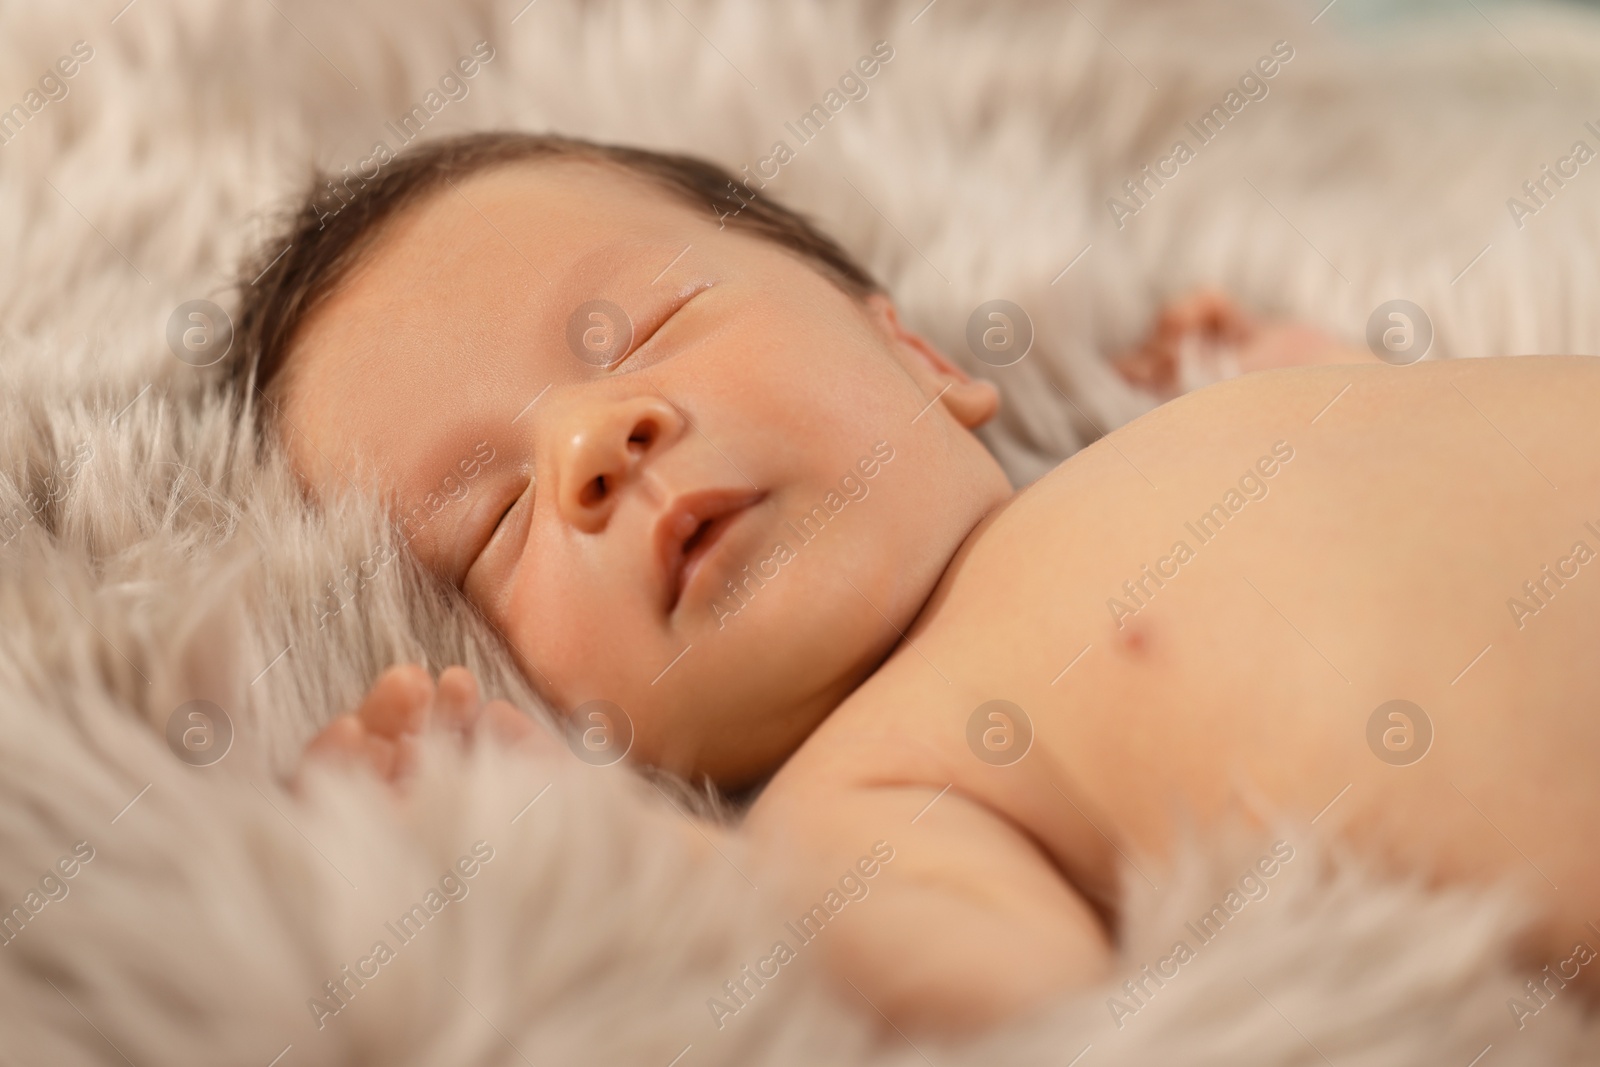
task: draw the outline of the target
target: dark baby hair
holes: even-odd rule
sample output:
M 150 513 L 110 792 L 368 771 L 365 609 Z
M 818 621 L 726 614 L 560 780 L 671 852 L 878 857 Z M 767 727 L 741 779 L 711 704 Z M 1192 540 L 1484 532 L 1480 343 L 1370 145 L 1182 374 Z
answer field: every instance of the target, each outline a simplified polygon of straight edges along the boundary
M 691 156 L 602 144 L 557 135 L 502 131 L 474 133 L 424 142 L 382 160 L 371 177 L 345 169 L 343 174 L 322 173 L 273 237 L 243 264 L 239 277 L 239 317 L 226 370 L 227 389 L 244 410 L 255 390 L 271 398 L 298 330 L 324 299 L 349 273 L 386 224 L 431 193 L 489 168 L 507 164 L 567 159 L 603 163 L 648 179 L 692 208 L 709 212 L 729 227 L 760 236 L 808 260 L 850 296 L 861 299 L 882 289 L 840 246 L 801 215 L 755 192 L 723 167 Z M 270 424 L 276 405 L 268 402 L 257 409 Z

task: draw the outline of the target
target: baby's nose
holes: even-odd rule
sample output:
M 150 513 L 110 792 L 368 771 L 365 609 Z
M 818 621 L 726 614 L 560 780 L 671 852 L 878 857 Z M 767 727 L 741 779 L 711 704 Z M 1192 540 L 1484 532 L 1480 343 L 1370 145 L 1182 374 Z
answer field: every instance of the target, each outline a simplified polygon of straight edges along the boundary
M 680 435 L 686 420 L 664 397 L 650 394 L 598 402 L 575 412 L 561 446 L 558 474 L 558 504 L 564 519 L 586 532 L 596 532 L 604 527 L 624 486 L 636 479 L 643 465 Z

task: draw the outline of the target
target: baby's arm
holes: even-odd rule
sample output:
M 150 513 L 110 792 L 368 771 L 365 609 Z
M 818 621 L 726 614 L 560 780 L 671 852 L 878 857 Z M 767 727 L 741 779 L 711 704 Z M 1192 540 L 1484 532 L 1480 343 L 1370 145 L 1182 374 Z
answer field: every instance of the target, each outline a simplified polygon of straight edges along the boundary
M 804 916 L 851 870 L 881 840 L 893 854 L 868 883 L 868 895 L 845 906 L 815 939 L 828 966 L 898 1028 L 957 1035 L 1040 1008 L 1053 994 L 1097 980 L 1110 960 L 1108 937 L 1094 910 L 1030 839 L 1011 823 L 952 789 L 918 815 L 938 789 L 911 785 L 775 784 L 754 806 L 744 826 L 759 847 L 768 847 L 794 866 L 783 890 L 787 915 Z

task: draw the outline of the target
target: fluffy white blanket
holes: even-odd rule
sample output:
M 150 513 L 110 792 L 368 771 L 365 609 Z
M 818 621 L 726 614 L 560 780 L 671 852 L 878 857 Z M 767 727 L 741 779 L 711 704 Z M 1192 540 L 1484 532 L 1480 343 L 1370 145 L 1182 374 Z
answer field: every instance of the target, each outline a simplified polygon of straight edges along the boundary
M 513 668 L 474 617 L 385 551 L 384 525 L 358 500 L 308 515 L 280 464 L 256 462 L 203 390 L 209 373 L 174 359 L 165 338 L 174 307 L 224 293 L 235 259 L 313 160 L 356 167 L 418 105 L 430 134 L 505 123 L 675 148 L 755 167 L 860 54 L 887 40 L 895 57 L 774 179 L 773 192 L 818 216 L 888 282 L 912 321 L 1003 388 L 1007 410 L 988 440 L 1020 483 L 1145 407 L 1106 370 L 1103 353 L 1136 337 L 1157 301 L 1200 281 L 1226 286 L 1249 305 L 1308 318 L 1357 340 L 1379 302 L 1405 296 L 1429 312 L 1439 355 L 1600 350 L 1594 252 L 1600 212 L 1587 165 L 1535 200 L 1521 190 L 1600 124 L 1600 21 L 1578 8 L 1477 6 L 1425 23 L 1357 4 L 1269 3 L 816 3 L 780 8 L 721 0 L 303 2 L 99 0 L 89 5 L 7 5 L 1 20 L 0 129 L 0 844 L 0 1062 L 60 1064 L 914 1064 L 1545 1064 L 1593 1062 L 1596 1034 L 1568 991 L 1533 1000 L 1505 946 L 1520 914 L 1509 896 L 1381 882 L 1297 824 L 1267 834 L 1196 838 L 1180 859 L 1128 876 L 1127 926 L 1112 981 L 974 1044 L 913 1046 L 857 997 L 834 994 L 805 954 L 743 998 L 724 987 L 783 935 L 783 921 L 731 853 L 696 858 L 669 831 L 697 802 L 664 784 L 570 760 L 537 766 L 433 752 L 415 804 L 403 810 L 362 782 L 315 778 L 302 796 L 280 786 L 306 737 L 395 660 L 469 664 L 498 692 L 535 706 Z M 1137 202 L 1121 190 L 1281 40 L 1295 57 L 1167 182 Z M 966 359 L 966 317 L 991 297 L 1025 307 L 1038 333 L 1032 353 L 1007 369 Z M 198 699 L 222 709 L 234 736 L 220 761 L 186 765 L 168 737 L 209 724 L 189 717 Z M 495 53 L 468 93 L 429 91 L 480 40 Z M 1229 893 L 1276 839 L 1295 851 L 1257 894 Z M 1176 961 L 1172 944 L 1219 903 L 1227 924 Z

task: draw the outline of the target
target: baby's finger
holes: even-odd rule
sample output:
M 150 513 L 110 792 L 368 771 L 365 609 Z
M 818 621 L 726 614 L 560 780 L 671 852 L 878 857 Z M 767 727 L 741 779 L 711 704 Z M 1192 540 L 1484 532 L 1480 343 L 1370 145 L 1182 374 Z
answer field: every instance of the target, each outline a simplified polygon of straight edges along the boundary
M 419 734 L 403 735 L 391 742 L 387 742 L 391 753 L 387 780 L 403 784 L 415 777 L 421 760 L 420 748 L 421 742 Z
M 392 667 L 383 673 L 364 699 L 356 713 L 369 731 L 381 737 L 393 739 L 406 734 L 418 733 L 426 728 L 429 711 L 435 695 L 434 683 L 426 670 L 418 664 L 407 664 Z
M 506 701 L 497 699 L 485 704 L 479 725 L 488 731 L 494 740 L 506 746 L 554 752 L 558 746 L 556 739 L 536 721 Z
M 1206 287 L 1195 290 L 1163 309 L 1159 317 L 1157 334 L 1170 340 L 1184 334 L 1200 331 L 1239 341 L 1252 325 L 1251 317 L 1226 293 L 1218 289 Z
M 471 730 L 481 711 L 481 695 L 479 685 L 470 671 L 460 666 L 451 666 L 441 673 L 438 684 L 435 706 L 439 716 L 439 725 L 465 734 Z
M 338 716 L 306 745 L 305 754 L 307 758 L 342 763 L 356 762 L 362 758 L 366 731 L 360 721 L 352 714 Z
M 1119 357 L 1114 364 L 1116 370 L 1131 384 L 1138 386 L 1152 386 L 1168 382 L 1174 378 L 1176 373 L 1176 357 L 1168 346 L 1157 346 L 1154 341 L 1145 347 Z
M 367 733 L 363 740 L 364 761 L 382 781 L 394 781 L 397 776 L 398 747 L 396 742 L 387 738 Z

